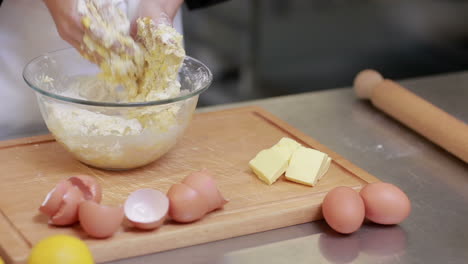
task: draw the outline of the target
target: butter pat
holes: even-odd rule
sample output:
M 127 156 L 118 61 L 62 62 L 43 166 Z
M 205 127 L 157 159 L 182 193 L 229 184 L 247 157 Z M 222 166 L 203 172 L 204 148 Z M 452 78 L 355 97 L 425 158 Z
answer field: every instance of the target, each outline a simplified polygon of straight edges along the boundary
M 290 159 L 289 165 L 286 171 L 285 175 L 287 179 L 292 181 L 311 186 L 315 185 L 320 177 L 326 172 L 330 163 L 328 162 L 329 158 L 328 155 L 319 151 L 301 146 L 295 151 Z
M 288 160 L 289 163 L 289 161 L 292 155 L 292 154 L 302 145 L 297 142 L 289 138 L 284 137 L 276 144 L 271 148 L 278 152 L 282 155 L 284 155 L 284 158 Z
M 286 159 L 283 153 L 279 152 L 272 148 L 263 150 L 258 153 L 255 158 L 250 161 L 249 165 L 258 178 L 270 185 L 276 181 L 286 170 L 288 166 L 289 159 Z
M 330 166 L 332 158 L 328 157 L 326 162 L 324 166 L 320 169 L 319 176 L 319 180 L 325 175 L 328 170 Z
M 276 181 L 286 170 L 288 167 L 289 161 L 292 155 L 298 147 L 302 146 L 295 141 L 289 138 L 282 138 L 279 142 L 270 148 L 260 151 L 256 156 L 256 157 L 249 162 L 249 165 L 258 178 L 270 185 Z

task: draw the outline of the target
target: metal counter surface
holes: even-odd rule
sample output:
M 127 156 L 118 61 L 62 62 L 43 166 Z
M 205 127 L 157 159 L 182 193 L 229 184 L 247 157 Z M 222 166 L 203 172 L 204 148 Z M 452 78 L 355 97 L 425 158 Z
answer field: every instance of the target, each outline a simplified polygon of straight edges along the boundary
M 412 212 L 409 218 L 398 226 L 380 226 L 367 223 L 356 233 L 346 236 L 336 234 L 322 221 L 314 222 L 164 252 L 112 262 L 117 264 L 136 263 L 345 263 L 468 263 L 468 165 L 376 109 L 368 102 L 358 100 L 349 87 L 319 92 L 314 92 L 198 109 L 200 112 L 247 105 L 257 105 L 263 107 L 382 180 L 395 184 L 406 192 L 412 202 Z M 460 119 L 468 123 L 468 72 L 462 72 L 402 81 L 401 84 Z
M 293 95 L 221 106 L 198 109 L 199 113 L 244 105 L 257 105 L 263 107 L 314 138 L 380 179 L 397 185 L 407 193 L 412 203 L 412 212 L 409 218 L 398 226 L 381 226 L 367 223 L 356 233 L 346 236 L 336 234 L 322 221 L 313 222 L 245 236 L 118 261 L 113 263 L 292 263 L 468 263 L 468 165 L 376 109 L 369 103 L 357 99 L 350 88 L 344 88 L 326 91 Z M 402 81 L 404 86 L 462 120 L 468 123 L 468 72 L 449 74 Z

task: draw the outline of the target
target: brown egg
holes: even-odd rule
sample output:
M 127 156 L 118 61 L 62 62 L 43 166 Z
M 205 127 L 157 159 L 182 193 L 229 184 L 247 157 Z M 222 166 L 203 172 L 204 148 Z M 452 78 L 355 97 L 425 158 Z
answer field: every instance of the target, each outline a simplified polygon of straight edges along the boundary
M 125 200 L 124 210 L 126 218 L 137 228 L 142 229 L 153 229 L 161 226 L 164 222 L 167 216 L 169 209 L 169 199 L 165 194 L 157 190 L 149 189 L 139 189 L 130 194 L 126 201 Z
M 122 206 L 116 207 L 110 207 L 99 204 L 91 200 L 82 202 L 79 206 L 79 218 L 80 224 L 84 231 L 90 236 L 96 238 L 106 238 L 112 236 L 119 228 L 124 218 L 124 214 Z
M 379 224 L 391 225 L 400 223 L 409 216 L 411 209 L 411 205 L 410 201 L 404 192 L 394 185 L 387 183 L 379 182 L 377 183 L 372 183 L 365 186 L 360 193 L 365 205 L 366 215 L 367 219 Z
M 169 199 L 170 203 L 169 210 L 169 215 L 174 221 L 186 223 L 195 221 L 201 219 L 208 211 L 208 204 L 199 193 L 190 187 L 184 184 L 173 184 L 169 190 L 167 195 Z
M 57 184 L 55 188 L 50 191 L 47 195 L 40 207 L 39 210 L 50 217 L 57 213 L 59 210 L 62 203 L 63 197 L 69 188 L 73 187 L 72 186 L 70 182 L 66 180 L 62 180 Z
M 84 200 L 82 192 L 76 187 L 74 186 L 68 189 L 64 195 L 60 208 L 57 213 L 54 214 L 50 220 L 50 223 L 61 226 L 65 225 L 69 225 L 73 224 L 78 221 L 78 207 L 80 203 Z
M 348 187 L 336 187 L 325 196 L 322 206 L 322 212 L 326 221 L 331 228 L 340 233 L 347 234 L 354 232 L 359 229 L 363 222 L 365 214 L 365 208 L 362 199 L 356 191 Z
M 68 180 L 72 185 L 76 186 L 80 189 L 83 194 L 85 200 L 92 200 L 98 203 L 100 203 L 100 202 L 102 198 L 102 189 L 101 185 L 97 182 L 95 178 L 87 175 L 78 175 L 70 177 L 69 176 Z
M 210 173 L 207 169 L 203 169 L 203 170 L 191 173 L 181 182 L 189 186 L 196 191 L 207 201 L 208 205 L 208 212 L 218 209 L 225 205 L 227 201 L 221 194 L 218 189 L 212 175 Z

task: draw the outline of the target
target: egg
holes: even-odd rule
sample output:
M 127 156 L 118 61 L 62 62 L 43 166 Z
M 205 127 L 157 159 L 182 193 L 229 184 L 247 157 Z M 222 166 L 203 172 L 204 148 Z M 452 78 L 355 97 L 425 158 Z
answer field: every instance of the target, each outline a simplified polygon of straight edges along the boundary
M 99 204 L 92 200 L 88 200 L 83 202 L 79 206 L 78 212 L 80 224 L 84 231 L 90 236 L 96 238 L 106 238 L 112 236 L 119 228 L 124 218 L 124 214 L 122 206 L 115 207 L 111 207 Z
M 348 187 L 336 187 L 325 196 L 322 206 L 322 213 L 327 223 L 331 228 L 340 233 L 347 234 L 352 233 L 359 229 L 363 222 L 365 215 L 365 207 L 362 199 L 356 191 Z
M 80 203 L 84 200 L 82 192 L 76 187 L 75 186 L 68 188 L 66 192 L 63 196 L 63 198 L 58 212 L 53 215 L 50 219 L 50 223 L 60 226 L 69 225 L 73 224 L 78 221 L 78 207 Z
M 203 197 L 196 191 L 192 188 L 185 184 L 173 184 L 167 194 L 170 203 L 169 210 L 169 216 L 175 221 L 185 223 L 192 222 L 200 219 L 207 213 L 209 209 L 209 205 Z
M 364 202 L 366 211 L 365 215 L 367 219 L 376 223 L 387 225 L 398 224 L 400 223 L 409 216 L 411 209 L 411 204 L 409 199 L 405 193 L 393 184 L 387 183 L 380 182 L 376 183 L 372 183 L 367 185 L 361 190 L 360 194 Z
M 185 179 L 181 182 L 189 186 L 196 191 L 205 199 L 208 204 L 208 212 L 215 210 L 224 206 L 228 202 L 221 194 L 218 189 L 212 175 L 210 173 L 207 169 L 203 169 L 203 170 L 191 173 L 187 177 L 183 178 Z
M 151 189 L 139 189 L 130 194 L 126 200 L 124 206 L 124 212 L 126 217 L 136 228 L 143 229 L 154 229 L 160 227 L 164 222 L 167 216 L 169 209 L 169 199 L 165 194 L 157 190 Z
M 85 200 L 92 200 L 98 203 L 100 203 L 100 202 L 102 198 L 102 189 L 101 185 L 97 182 L 95 178 L 87 175 L 78 175 L 70 177 L 69 176 L 68 180 L 72 185 L 76 186 L 80 189 L 83 194 Z
M 70 182 L 66 180 L 61 180 L 56 186 L 56 187 L 49 192 L 41 205 L 39 209 L 40 211 L 41 212 L 50 217 L 57 213 L 59 210 L 62 203 L 63 197 L 69 188 L 73 187 L 72 186 Z

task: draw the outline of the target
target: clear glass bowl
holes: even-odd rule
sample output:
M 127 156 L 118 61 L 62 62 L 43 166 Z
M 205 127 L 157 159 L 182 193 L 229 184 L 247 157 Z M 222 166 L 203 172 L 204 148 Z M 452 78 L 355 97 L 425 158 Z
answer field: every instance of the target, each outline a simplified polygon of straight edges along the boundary
M 181 94 L 175 97 L 145 102 L 120 102 L 111 94 L 97 84 L 94 77 L 99 71 L 98 67 L 82 58 L 80 54 L 73 49 L 69 48 L 44 54 L 34 59 L 25 66 L 23 77 L 26 82 L 36 93 L 41 113 L 46 125 L 55 138 L 59 142 L 80 161 L 91 166 L 104 169 L 119 170 L 135 168 L 151 163 L 165 154 L 176 144 L 187 128 L 197 104 L 199 94 L 208 88 L 212 80 L 212 75 L 209 69 L 202 63 L 197 60 L 187 56 L 179 72 L 179 81 L 181 85 Z

